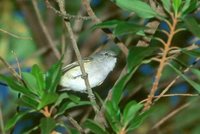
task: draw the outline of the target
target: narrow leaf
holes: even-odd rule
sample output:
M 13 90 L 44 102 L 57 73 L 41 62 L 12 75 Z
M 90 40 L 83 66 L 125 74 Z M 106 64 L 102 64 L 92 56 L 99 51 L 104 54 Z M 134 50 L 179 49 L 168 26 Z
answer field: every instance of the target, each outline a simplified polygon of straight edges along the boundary
M 107 132 L 106 131 L 101 125 L 94 121 L 89 119 L 88 119 L 84 122 L 83 126 L 86 128 L 89 128 L 93 133 L 98 134 L 110 134 Z
M 49 104 L 56 102 L 57 98 L 58 98 L 58 94 L 54 93 L 47 93 L 43 95 L 41 99 L 37 109 L 39 110 L 40 109 L 48 105 Z
M 174 65 L 169 64 L 170 67 L 178 74 L 186 81 L 195 89 L 200 93 L 200 85 L 197 83 L 193 81 L 186 76 L 182 73 L 180 72 L 182 71 L 180 71 L 173 66 Z
M 161 0 L 165 10 L 169 13 L 170 11 L 171 13 L 171 1 L 169 0 Z
M 139 0 L 116 0 L 115 2 L 120 8 L 130 11 L 134 12 L 139 16 L 143 18 L 150 18 L 158 16 L 157 12 L 155 11 L 147 4 L 146 3 Z
M 137 112 L 142 108 L 142 104 L 137 103 L 134 101 L 130 101 L 125 107 L 124 109 L 123 116 L 124 125 L 127 126 L 135 117 Z
M 184 22 L 187 28 L 196 36 L 200 38 L 200 26 L 197 22 L 194 17 L 190 16 L 188 16 L 184 18 Z
M 138 65 L 147 57 L 153 54 L 154 51 L 158 49 L 157 47 L 133 47 L 129 52 L 127 61 L 128 63 L 128 72 L 129 72 Z
M 56 123 L 54 119 L 50 118 L 42 118 L 40 121 L 41 134 L 49 134 L 55 129 L 56 125 Z

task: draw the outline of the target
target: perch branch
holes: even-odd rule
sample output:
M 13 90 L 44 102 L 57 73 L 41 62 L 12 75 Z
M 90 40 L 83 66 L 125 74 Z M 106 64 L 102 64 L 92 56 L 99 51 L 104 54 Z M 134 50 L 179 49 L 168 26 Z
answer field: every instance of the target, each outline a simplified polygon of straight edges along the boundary
M 64 22 L 66 26 L 70 36 L 71 42 L 72 40 L 72 45 L 78 60 L 78 63 L 80 67 L 82 74 L 82 78 L 83 78 L 88 92 L 88 96 L 90 100 L 93 104 L 94 105 L 92 105 L 95 112 L 98 113 L 99 109 L 97 104 L 96 101 L 95 97 L 92 91 L 91 87 L 89 83 L 88 77 L 84 67 L 81 55 L 79 50 L 78 47 L 77 43 L 72 30 L 70 22 L 68 20 L 64 19 Z M 66 12 L 64 8 L 64 0 L 57 0 L 57 2 L 59 6 L 61 13 L 66 14 Z

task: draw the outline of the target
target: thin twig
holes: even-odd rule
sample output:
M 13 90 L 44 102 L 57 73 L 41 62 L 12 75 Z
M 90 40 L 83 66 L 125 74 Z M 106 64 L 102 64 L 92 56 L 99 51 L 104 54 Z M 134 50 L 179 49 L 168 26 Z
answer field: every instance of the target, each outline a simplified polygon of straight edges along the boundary
M 48 43 L 49 44 L 51 48 L 54 53 L 55 56 L 59 59 L 61 57 L 59 52 L 55 45 L 54 44 L 52 38 L 50 36 L 50 34 L 49 34 L 47 29 L 45 25 L 39 12 L 39 11 L 36 0 L 32 0 L 33 7 L 36 13 L 36 16 L 39 22 L 40 27 L 41 25 L 42 30 L 44 33 L 47 39 Z
M 172 24 L 168 24 L 170 29 L 169 36 L 167 41 L 164 45 L 164 49 L 163 54 L 158 68 L 155 78 L 155 82 L 154 80 L 153 85 L 150 91 L 150 94 L 148 95 L 148 99 L 145 104 L 144 107 L 143 111 L 144 111 L 148 110 L 151 106 L 153 97 L 154 97 L 156 91 L 157 91 L 161 76 L 164 68 L 166 64 L 164 63 L 167 61 L 167 57 L 170 47 L 171 43 L 172 45 L 172 40 L 175 33 L 177 22 L 178 24 L 178 16 L 172 16 Z
M 14 54 L 16 61 L 18 69 L 18 73 L 21 78 L 22 78 L 22 74 L 20 65 L 17 55 L 14 51 L 11 52 Z
M 48 0 L 45 0 L 46 4 L 48 8 L 54 11 L 54 13 L 58 15 L 59 16 L 63 17 L 63 18 L 71 20 L 71 19 L 86 20 L 93 19 L 89 16 L 82 16 L 72 15 L 67 13 L 65 14 L 57 10 L 52 6 Z
M 88 77 L 84 67 L 81 55 L 79 50 L 78 47 L 77 43 L 72 30 L 70 22 L 64 19 L 64 22 L 66 26 L 70 36 L 71 42 L 72 40 L 72 45 L 78 60 L 78 63 L 80 67 L 82 75 L 82 79 L 83 78 L 88 92 L 88 96 L 90 100 L 93 104 L 94 105 L 92 105 L 96 113 L 98 113 L 99 109 L 98 105 L 97 105 L 95 97 L 92 91 L 91 87 L 89 83 Z M 64 15 L 66 12 L 64 6 L 64 0 L 57 0 L 58 5 L 59 5 L 60 10 Z
M 79 132 L 84 133 L 84 130 L 83 129 L 73 117 L 69 114 L 67 116 L 68 119 L 71 123 Z
M 25 37 L 17 35 L 13 33 L 12 33 L 0 28 L 0 31 L 13 37 L 19 39 L 28 40 L 32 40 L 32 38 L 30 37 Z
M 114 36 L 110 30 L 106 28 L 102 29 L 107 35 L 110 39 L 112 39 L 121 50 L 127 58 L 128 55 L 128 49 L 124 43 L 122 43 L 120 39 Z M 83 4 L 88 14 L 92 19 L 94 23 L 99 24 L 97 23 L 101 23 L 101 21 L 95 14 L 92 9 L 88 0 L 82 0 L 82 4 Z
M 199 94 L 167 94 L 160 96 L 160 95 L 152 97 L 157 99 L 159 98 L 170 97 L 176 96 L 180 96 L 193 97 L 199 96 Z M 143 103 L 147 101 L 149 99 L 145 99 L 141 101 L 138 103 Z
M 2 134 L 6 134 L 5 130 L 4 127 L 5 129 L 4 124 L 3 117 L 2 113 L 1 104 L 0 105 L 0 126 Z
M 164 117 L 151 128 L 154 129 L 155 129 L 162 125 L 164 123 L 172 117 L 184 109 L 188 107 L 191 103 L 187 103 L 185 104 L 184 104 L 178 108 L 171 112 L 166 116 Z
M 176 76 L 176 78 L 172 81 L 171 81 L 169 85 L 168 83 L 168 85 L 160 94 L 155 100 L 156 101 L 157 101 L 169 90 L 172 86 L 181 76 L 180 75 Z M 197 62 L 200 58 L 197 58 L 193 64 L 186 68 L 183 72 L 184 73 L 186 73 L 188 70 L 189 72 L 189 70 L 193 65 L 197 63 Z
M 22 80 L 20 76 L 12 67 L 9 63 L 7 63 L 0 55 L 0 61 L 2 61 L 2 62 L 6 67 L 11 74 L 19 81 L 23 81 Z

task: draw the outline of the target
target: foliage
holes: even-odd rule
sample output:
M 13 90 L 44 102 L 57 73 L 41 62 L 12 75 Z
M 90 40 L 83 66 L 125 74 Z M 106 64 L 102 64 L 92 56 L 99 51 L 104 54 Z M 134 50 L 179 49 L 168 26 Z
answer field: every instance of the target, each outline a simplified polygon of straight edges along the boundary
M 49 68 L 47 71 L 43 71 L 40 66 L 36 64 L 32 66 L 30 72 L 22 72 L 19 80 L 12 76 L 0 74 L 0 80 L 8 85 L 10 89 L 21 94 L 17 101 L 18 111 L 6 122 L 5 131 L 10 131 L 19 123 L 25 120 L 27 116 L 36 115 L 32 118 L 37 119 L 31 127 L 23 130 L 24 133 L 35 132 L 45 134 L 57 132 L 59 127 L 70 133 L 86 133 L 109 134 L 111 133 L 122 134 L 137 132 L 137 130 L 146 126 L 141 124 L 145 123 L 152 127 L 151 121 L 155 124 L 153 129 L 160 127 L 158 118 L 167 115 L 166 111 L 171 112 L 173 107 L 169 106 L 157 100 L 163 97 L 170 97 L 165 94 L 180 77 L 190 85 L 189 93 L 181 92 L 182 96 L 196 96 L 195 92 L 199 94 L 200 90 L 199 78 L 200 80 L 200 70 L 194 67 L 200 55 L 199 48 L 194 42 L 181 41 L 181 46 L 178 37 L 183 31 L 188 33 L 187 40 L 189 40 L 189 35 L 199 39 L 200 35 L 200 26 L 195 13 L 199 7 L 199 0 L 161 0 L 153 5 L 141 0 L 115 0 L 110 4 L 115 6 L 122 12 L 131 15 L 126 18 L 122 15 L 118 19 L 114 18 L 93 25 L 90 30 L 86 30 L 86 35 L 83 31 L 80 41 L 81 43 L 89 32 L 93 32 L 97 29 L 101 29 L 108 32 L 109 37 L 114 39 L 114 42 L 120 47 L 113 46 L 114 50 L 119 51 L 119 47 L 123 51 L 123 47 L 128 49 L 127 57 L 121 62 L 126 64 L 121 75 L 112 87 L 108 84 L 112 88 L 107 97 L 102 97 L 100 93 L 96 93 L 101 103 L 97 100 L 95 100 L 100 107 L 100 111 L 86 112 L 83 106 L 92 107 L 93 103 L 85 99 L 83 93 L 65 92 L 59 91 L 59 83 L 62 75 L 63 57 Z M 142 74 L 139 70 L 145 65 L 153 66 L 153 80 Z M 180 125 L 177 125 L 179 129 L 189 122 L 195 121 L 195 117 L 199 119 L 199 114 L 192 115 L 192 120 L 181 121 Z M 72 16 L 64 20 L 67 23 L 74 23 L 79 16 Z M 138 86 L 141 89 L 150 89 L 143 96 L 141 91 L 135 95 L 135 90 Z M 160 25 L 153 29 L 147 24 L 156 21 Z M 52 6 L 51 9 L 62 17 L 67 17 Z M 194 106 L 196 99 L 192 100 L 183 100 Z M 177 116 L 174 120 L 179 123 L 182 117 Z M 195 130 L 189 130 L 195 133 L 200 129 L 196 126 Z M 73 5 L 78 9 L 80 1 Z M 183 113 L 183 116 L 191 114 L 190 108 L 188 113 Z M 191 59 L 196 59 L 192 65 L 189 61 Z M 67 117 L 67 122 L 62 120 L 65 117 Z M 151 131 L 149 126 L 146 133 Z M 75 113 L 73 119 L 70 114 Z M 158 108 L 161 112 L 155 112 Z M 97 116 L 101 115 L 101 121 Z M 95 20 L 94 15 L 90 18 Z M 162 27 L 163 23 L 168 26 Z M 76 19 L 72 21 L 66 21 L 72 19 Z M 127 45 L 123 44 L 123 41 L 127 43 Z M 128 46 L 129 42 L 133 46 Z M 119 53 L 120 58 L 124 58 Z M 87 18 L 82 17 L 83 20 Z M 148 32 L 153 30 L 155 32 Z M 194 109 L 196 105 L 191 108 Z M 84 47 L 80 46 L 80 49 Z M 148 120 L 151 120 L 149 124 Z

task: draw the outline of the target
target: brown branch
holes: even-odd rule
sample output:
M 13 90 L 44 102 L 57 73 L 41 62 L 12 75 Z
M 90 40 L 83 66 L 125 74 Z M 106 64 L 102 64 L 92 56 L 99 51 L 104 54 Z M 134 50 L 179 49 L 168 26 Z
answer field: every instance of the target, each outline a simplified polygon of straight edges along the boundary
M 8 64 L 10 63 L 7 63 L 0 55 L 0 61 L 2 61 L 2 62 L 6 67 L 8 70 L 17 80 L 22 82 L 23 81 L 18 73 L 13 69 L 11 65 Z
M 127 58 L 128 55 L 128 49 L 125 44 L 121 42 L 119 38 L 115 37 L 109 29 L 105 28 L 106 29 L 102 29 L 107 35 L 110 39 L 112 39 L 121 50 Z M 92 18 L 93 22 L 99 24 L 97 23 L 101 23 L 101 21 L 95 14 L 92 9 L 88 0 L 82 0 L 82 4 L 83 4 L 89 16 Z
M 167 42 L 164 45 L 164 49 L 162 57 L 155 77 L 155 80 L 152 87 L 150 91 L 150 94 L 148 95 L 148 99 L 144 106 L 143 112 L 144 111 L 148 110 L 151 106 L 152 102 L 152 100 L 156 91 L 157 91 L 159 82 L 162 74 L 162 72 L 166 64 L 165 63 L 167 59 L 167 55 L 170 49 L 170 46 L 172 42 L 173 37 L 175 33 L 176 27 L 178 20 L 177 16 L 172 16 L 172 23 L 170 26 L 168 23 L 170 30 Z
M 0 28 L 0 31 L 13 37 L 19 39 L 28 40 L 32 40 L 32 38 L 30 37 L 25 37 L 17 35 L 13 33 L 7 31 Z
M 2 134 L 6 134 L 5 130 L 4 127 L 5 129 L 4 124 L 2 112 L 1 103 L 0 105 L 0 129 L 2 133 Z
M 161 93 L 157 98 L 155 101 L 157 101 L 168 91 L 171 87 L 181 76 L 180 75 L 176 76 L 176 78 L 172 81 L 171 81 L 169 85 L 168 83 L 168 85 Z M 194 64 L 191 65 L 184 70 L 183 73 L 185 73 L 189 71 L 189 70 L 193 65 Z M 194 61 L 197 62 L 200 58 L 198 58 Z
M 174 116 L 181 111 L 189 106 L 191 103 L 188 103 L 184 104 L 178 108 L 171 112 L 166 116 L 164 117 L 151 128 L 154 129 L 155 129 L 162 125 L 164 123 L 172 117 Z
M 158 98 L 161 99 L 159 98 L 169 97 L 178 96 L 191 97 L 195 97 L 200 95 L 198 94 L 167 94 L 160 96 L 160 95 L 152 97 L 158 99 Z M 138 103 L 143 103 L 147 101 L 149 99 L 145 99 L 141 101 Z M 155 101 L 156 101 L 156 100 L 155 99 Z
M 80 132 L 81 132 L 81 134 L 85 133 L 83 129 L 73 117 L 69 114 L 67 116 L 68 119 L 75 128 Z
M 36 15 L 37 18 L 39 22 L 39 24 L 41 27 L 41 28 L 45 35 L 47 39 L 48 43 L 49 44 L 51 48 L 54 53 L 55 56 L 59 59 L 60 58 L 60 54 L 57 48 L 56 48 L 50 35 L 48 32 L 48 31 L 45 25 L 39 12 L 39 11 L 36 0 L 32 0 L 32 2 Z
M 97 105 L 95 97 L 92 91 L 91 87 L 89 83 L 88 77 L 84 67 L 81 55 L 79 50 L 78 47 L 77 43 L 72 30 L 70 22 L 66 20 L 64 20 L 64 22 L 66 26 L 70 36 L 71 42 L 72 40 L 72 45 L 78 60 L 78 63 L 80 67 L 82 75 L 82 79 L 83 78 L 88 92 L 88 96 L 90 100 L 93 104 L 92 106 L 93 106 L 95 112 L 98 113 L 99 109 L 98 105 Z M 57 2 L 59 6 L 61 13 L 66 14 L 66 12 L 64 6 L 64 0 L 57 0 Z

